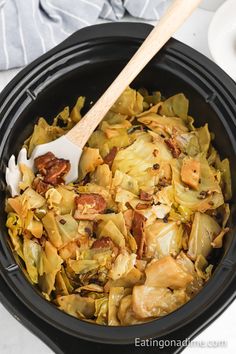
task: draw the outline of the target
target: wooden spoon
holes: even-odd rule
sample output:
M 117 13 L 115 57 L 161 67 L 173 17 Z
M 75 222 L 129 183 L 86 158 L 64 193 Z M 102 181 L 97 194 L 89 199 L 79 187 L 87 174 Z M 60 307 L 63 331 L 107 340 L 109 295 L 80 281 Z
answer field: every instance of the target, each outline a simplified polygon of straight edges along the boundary
M 6 170 L 6 181 L 13 196 L 19 194 L 19 183 L 22 177 L 19 167 L 20 163 L 24 164 L 33 169 L 35 158 L 44 154 L 50 151 L 57 157 L 70 160 L 71 166 L 70 172 L 66 175 L 66 183 L 74 181 L 78 178 L 78 166 L 82 151 L 84 146 L 93 132 L 109 110 L 127 87 L 142 70 L 146 65 L 163 46 L 193 12 L 196 7 L 200 4 L 202 0 L 174 0 L 164 15 L 125 67 L 101 97 L 78 123 L 66 134 L 58 139 L 46 144 L 38 145 L 34 150 L 29 160 L 27 158 L 27 152 L 25 148 L 21 149 L 16 164 L 14 155 L 9 159 L 8 166 Z

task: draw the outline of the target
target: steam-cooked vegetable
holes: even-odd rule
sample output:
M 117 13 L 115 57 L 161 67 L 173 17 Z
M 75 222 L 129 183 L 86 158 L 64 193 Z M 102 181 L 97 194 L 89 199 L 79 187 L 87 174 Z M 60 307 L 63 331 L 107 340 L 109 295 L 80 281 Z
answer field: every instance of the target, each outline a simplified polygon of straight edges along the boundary
M 39 285 L 43 293 L 50 295 L 52 291 L 54 288 L 55 280 L 57 272 L 60 271 L 63 261 L 59 255 L 58 254 L 57 249 L 53 246 L 52 246 L 50 242 L 46 241 L 45 244 L 44 250 L 42 253 L 39 267 L 39 271 L 38 271 L 40 276 L 39 281 Z
M 41 246 L 37 243 L 33 241 L 26 238 L 24 239 L 23 250 L 23 255 L 26 267 L 26 269 L 32 282 L 37 284 L 38 282 L 38 271 L 39 267 L 40 259 L 42 252 Z
M 172 292 L 170 289 L 166 288 L 150 287 L 151 286 L 142 285 L 140 286 L 135 286 L 133 289 L 132 300 L 133 308 L 132 306 L 134 312 L 138 318 L 147 318 L 160 317 L 166 315 L 181 306 L 188 301 L 188 297 L 184 290 L 176 290 Z
M 201 168 L 200 162 L 191 158 L 184 158 L 181 170 L 181 176 L 182 182 L 183 182 L 190 187 L 194 189 L 198 189 L 200 178 L 200 166 Z
M 174 117 L 179 117 L 185 120 L 187 119 L 188 115 L 189 102 L 184 95 L 185 94 L 178 94 L 169 98 L 163 102 L 162 102 L 160 111 L 161 115 L 165 116 Z
M 161 287 L 175 289 L 185 288 L 193 279 L 192 275 L 183 268 L 170 256 L 166 256 L 159 260 L 154 260 L 147 266 L 146 271 L 146 280 L 145 285 L 153 287 Z
M 223 204 L 224 200 L 222 192 L 219 183 L 215 177 L 214 172 L 209 165 L 206 159 L 201 156 L 196 157 L 196 159 L 200 164 L 200 175 L 199 177 L 201 182 L 197 190 L 193 190 L 187 187 L 181 180 L 181 169 L 184 161 L 178 160 L 174 160 L 172 163 L 173 178 L 173 182 L 175 193 L 175 200 L 177 203 L 194 211 L 204 212 L 210 209 L 215 209 Z
M 195 214 L 189 241 L 188 255 L 194 260 L 195 260 L 197 256 L 202 255 L 200 256 L 206 257 L 210 254 L 212 247 L 212 243 L 215 237 L 219 235 L 221 229 L 217 222 L 209 215 L 197 212 Z
M 88 174 L 86 173 L 92 172 L 94 171 L 96 167 L 103 163 L 103 161 L 99 153 L 99 151 L 98 149 L 94 149 L 87 147 L 85 147 L 83 151 L 83 153 L 80 160 L 79 171 L 79 179 L 81 180 Z
M 78 294 L 70 294 L 72 295 L 62 296 L 56 299 L 59 306 L 59 308 L 67 313 L 80 319 L 83 319 L 88 318 L 88 319 L 92 318 L 95 312 L 95 303 L 94 299 L 86 297 L 82 297 Z
M 183 232 L 182 227 L 177 224 L 177 222 L 172 222 L 166 223 L 161 221 L 157 221 L 147 227 L 145 232 L 146 234 L 146 256 L 149 258 L 160 258 L 164 256 L 171 255 L 177 255 L 181 247 L 182 241 L 182 234 Z
M 117 317 L 117 311 L 119 307 L 120 302 L 125 293 L 125 291 L 124 287 L 112 287 L 109 292 L 108 312 L 108 325 L 114 326 L 119 325 L 119 321 Z
M 85 101 L 85 97 L 79 96 L 81 97 L 78 97 L 77 101 L 71 112 L 70 117 L 73 122 L 77 123 L 81 118 L 81 109 L 83 108 Z
M 6 204 L 7 219 L 6 224 L 14 253 L 20 257 L 29 281 L 38 287 L 44 297 L 56 305 L 61 310 L 79 319 L 102 325 L 118 326 L 135 325 L 169 314 L 193 298 L 210 278 L 213 271 L 213 265 L 209 263 L 212 248 L 221 248 L 229 228 L 227 224 L 230 214 L 229 201 L 232 195 L 229 159 L 221 160 L 218 153 L 211 143 L 212 137 L 207 124 L 202 127 L 194 128 L 194 120 L 188 113 L 189 101 L 182 93 L 164 99 L 159 91 L 150 93 L 145 89 L 136 90 L 128 87 L 92 134 L 83 151 L 79 165 L 79 179 L 67 185 L 64 178 L 70 167 L 70 162 L 54 156 L 50 151 L 35 159 L 35 170 L 20 164 L 22 180 L 19 186 L 21 192 L 19 196 L 7 199 Z M 32 135 L 25 143 L 29 156 L 37 145 L 49 142 L 64 134 L 80 120 L 85 98 L 80 96 L 72 110 L 67 106 L 55 117 L 51 126 L 41 117 L 35 126 Z
M 114 105 L 112 106 L 111 111 L 117 113 L 130 116 L 134 116 L 142 112 L 143 110 L 143 97 L 140 93 L 135 90 L 128 87 L 123 93 Z
M 122 277 L 123 276 L 128 274 L 130 270 L 134 267 L 136 259 L 136 255 L 134 254 L 129 255 L 127 252 L 126 253 L 118 255 L 111 269 L 109 274 L 112 280 L 116 280 Z
M 47 143 L 53 140 L 54 140 L 64 134 L 64 130 L 58 126 L 51 126 L 46 122 L 44 118 L 40 118 L 38 122 L 34 127 L 34 130 L 32 136 L 26 141 L 25 142 L 26 147 L 28 147 L 28 153 L 30 156 L 32 152 L 37 145 Z

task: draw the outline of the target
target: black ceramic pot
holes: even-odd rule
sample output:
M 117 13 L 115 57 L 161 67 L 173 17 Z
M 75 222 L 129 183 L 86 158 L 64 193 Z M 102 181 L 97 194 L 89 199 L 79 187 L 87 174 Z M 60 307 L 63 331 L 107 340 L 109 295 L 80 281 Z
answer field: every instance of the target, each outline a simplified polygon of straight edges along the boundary
M 213 276 L 200 293 L 188 303 L 176 311 L 162 318 L 145 324 L 123 327 L 108 327 L 83 322 L 60 311 L 53 305 L 42 298 L 38 290 L 31 285 L 18 265 L 9 245 L 5 223 L 4 202 L 6 195 L 5 181 L 4 177 L 6 164 L 11 154 L 17 154 L 24 140 L 32 132 L 32 128 L 39 116 L 50 118 L 54 117 L 58 111 L 66 105 L 74 106 L 78 94 L 86 96 L 88 103 L 97 99 L 113 80 L 152 29 L 150 25 L 130 23 L 115 23 L 88 27 L 77 32 L 61 44 L 29 65 L 14 78 L 0 95 L 0 135 L 1 189 L 0 195 L 1 207 L 0 221 L 1 225 L 0 246 L 0 275 L 3 280 L 0 283 L 1 298 L 10 311 L 19 315 L 24 323 L 35 332 L 42 336 L 42 331 L 49 325 L 52 332 L 73 338 L 72 342 L 78 338 L 105 344 L 132 344 L 135 337 L 144 338 L 171 338 L 182 339 L 194 336 L 216 318 L 234 299 L 236 292 L 236 210 L 235 206 L 236 182 L 236 85 L 223 71 L 212 62 L 194 50 L 172 38 L 161 51 L 138 76 L 131 86 L 138 88 L 144 87 L 150 90 L 158 89 L 166 96 L 182 92 L 190 99 L 190 114 L 195 117 L 197 126 L 208 122 L 210 130 L 215 134 L 215 146 L 220 152 L 222 157 L 228 157 L 231 163 L 234 194 L 230 222 L 231 230 L 227 236 L 223 251 L 215 255 L 216 266 Z

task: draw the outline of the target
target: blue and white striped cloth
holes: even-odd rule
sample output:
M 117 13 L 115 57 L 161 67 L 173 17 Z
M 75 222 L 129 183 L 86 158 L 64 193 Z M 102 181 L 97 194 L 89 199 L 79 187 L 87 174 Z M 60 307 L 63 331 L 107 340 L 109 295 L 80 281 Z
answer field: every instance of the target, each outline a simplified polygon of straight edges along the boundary
M 51 48 L 59 43 L 75 31 L 85 26 L 93 25 L 99 17 L 107 20 L 116 21 L 122 19 L 126 11 L 132 16 L 149 20 L 158 20 L 165 8 L 169 0 L 0 0 L 0 70 L 6 70 L 11 68 L 24 66 Z

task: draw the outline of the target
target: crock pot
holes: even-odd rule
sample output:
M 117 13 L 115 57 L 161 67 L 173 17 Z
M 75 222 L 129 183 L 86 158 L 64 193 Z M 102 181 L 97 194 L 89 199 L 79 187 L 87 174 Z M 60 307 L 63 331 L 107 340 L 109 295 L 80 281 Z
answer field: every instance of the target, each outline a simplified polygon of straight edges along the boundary
M 61 44 L 29 65 L 12 80 L 0 95 L 0 151 L 1 175 L 0 196 L 1 208 L 0 221 L 1 225 L 0 244 L 0 293 L 3 304 L 29 328 L 46 341 L 55 351 L 69 353 L 69 347 L 75 350 L 81 341 L 92 348 L 92 342 L 100 343 L 95 346 L 98 350 L 114 353 L 120 349 L 118 345 L 124 345 L 122 351 L 134 351 L 134 338 L 156 338 L 179 339 L 192 338 L 216 318 L 234 300 L 236 292 L 236 167 L 236 85 L 218 66 L 191 48 L 175 40 L 171 39 L 132 83 L 135 88 L 145 87 L 150 90 L 160 90 L 166 97 L 182 91 L 190 101 L 190 112 L 199 126 L 207 122 L 210 130 L 215 134 L 214 144 L 223 157 L 228 157 L 231 163 L 233 188 L 232 211 L 229 223 L 230 231 L 225 239 L 224 248 L 213 253 L 212 261 L 215 265 L 213 276 L 198 295 L 185 305 L 169 315 L 145 324 L 121 327 L 111 327 L 93 324 L 81 321 L 60 311 L 52 304 L 43 299 L 38 290 L 29 283 L 17 259 L 14 255 L 9 244 L 5 222 L 4 202 L 6 197 L 5 168 L 11 154 L 17 154 L 23 142 L 30 134 L 39 116 L 44 116 L 49 122 L 65 105 L 74 106 L 77 96 L 82 95 L 87 97 L 86 111 L 89 107 L 91 101 L 95 101 L 109 85 L 150 32 L 153 26 L 137 23 L 112 23 L 88 27 L 77 32 Z M 170 347 L 163 351 L 167 353 L 182 349 Z M 153 353 L 150 348 L 136 350 L 141 352 Z M 67 350 L 61 349 L 67 340 L 70 344 Z M 84 348 L 83 352 L 90 351 Z

